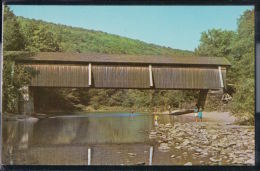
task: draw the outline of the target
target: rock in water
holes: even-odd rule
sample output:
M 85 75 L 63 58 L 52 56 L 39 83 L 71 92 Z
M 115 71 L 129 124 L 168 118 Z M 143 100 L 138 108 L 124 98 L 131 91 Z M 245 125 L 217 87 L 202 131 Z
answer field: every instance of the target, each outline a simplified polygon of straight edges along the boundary
M 170 148 L 167 143 L 161 143 L 159 147 L 158 148 L 160 151 L 165 152 L 169 150 Z
M 176 155 L 171 155 L 171 158 L 174 158 L 175 156 Z
M 182 148 L 180 146 L 176 146 L 178 147 L 174 147 L 179 150 L 180 149 Z
M 157 132 L 155 131 L 151 131 L 149 137 L 151 139 L 152 139 L 156 138 Z
M 250 165 L 254 165 L 255 163 L 256 162 L 252 159 L 250 159 L 246 161 L 245 164 Z
M 192 163 L 190 162 L 188 162 L 183 165 L 185 166 L 192 166 Z
M 214 162 L 218 162 L 222 161 L 221 157 L 220 159 L 216 159 L 212 157 L 211 156 L 210 161 Z
M 182 144 L 182 146 L 186 146 L 191 143 L 190 142 L 190 141 L 186 139 L 185 140 Z
M 169 123 L 168 123 L 164 126 L 167 128 L 171 128 L 173 126 Z
M 137 163 L 135 164 L 137 165 L 145 165 L 145 162 L 139 162 Z

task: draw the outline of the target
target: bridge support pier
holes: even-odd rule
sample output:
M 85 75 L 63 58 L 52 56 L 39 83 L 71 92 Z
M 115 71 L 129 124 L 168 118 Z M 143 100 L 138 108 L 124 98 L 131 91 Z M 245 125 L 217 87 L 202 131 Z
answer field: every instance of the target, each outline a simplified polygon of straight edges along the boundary
M 206 102 L 206 101 L 208 93 L 209 90 L 207 89 L 203 90 L 205 89 L 201 90 L 200 89 L 197 105 L 198 103 L 198 106 L 202 108 L 203 110 Z
M 34 103 L 33 92 L 33 88 L 28 86 L 26 86 L 20 89 L 22 95 L 19 98 L 19 103 L 18 110 L 19 108 L 19 113 L 24 114 L 29 114 L 29 115 L 33 113 L 34 113 Z

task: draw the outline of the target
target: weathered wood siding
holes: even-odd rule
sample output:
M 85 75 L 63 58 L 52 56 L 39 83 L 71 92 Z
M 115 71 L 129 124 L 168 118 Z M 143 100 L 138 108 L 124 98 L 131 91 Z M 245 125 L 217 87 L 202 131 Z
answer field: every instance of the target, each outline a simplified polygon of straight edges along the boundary
M 106 65 L 94 65 L 93 68 L 93 86 L 99 88 L 107 88 L 105 87 L 112 88 L 149 88 L 149 68 L 145 66 L 134 66 Z
M 220 85 L 219 72 L 217 67 L 215 68 L 202 68 L 196 67 L 198 68 L 192 67 L 153 67 L 154 83 L 156 88 L 160 88 L 187 89 L 219 89 Z
M 88 66 L 73 65 L 69 65 L 49 64 L 25 64 L 26 67 L 29 67 L 36 71 L 36 76 L 32 79 L 31 84 L 31 86 L 53 87 L 84 87 L 88 86 Z
M 91 72 L 91 87 L 100 88 L 146 88 L 169 89 L 220 89 L 221 86 L 218 67 L 182 66 L 152 66 L 153 87 L 150 87 L 149 66 L 147 65 L 141 65 L 137 66 L 133 65 L 120 65 L 92 64 Z M 36 76 L 32 79 L 31 86 L 52 87 L 89 87 L 88 72 L 89 72 L 88 65 L 68 64 L 22 64 L 33 69 L 37 72 Z M 225 86 L 226 72 L 225 67 L 222 67 L 222 73 L 224 84 Z

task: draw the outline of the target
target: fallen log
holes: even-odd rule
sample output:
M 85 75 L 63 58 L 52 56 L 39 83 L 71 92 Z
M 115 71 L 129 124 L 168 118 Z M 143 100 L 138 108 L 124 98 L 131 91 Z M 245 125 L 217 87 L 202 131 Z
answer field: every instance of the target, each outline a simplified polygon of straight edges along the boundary
M 170 115 L 179 115 L 191 113 L 194 113 L 194 110 L 192 109 L 182 109 L 180 110 L 175 110 L 170 113 Z

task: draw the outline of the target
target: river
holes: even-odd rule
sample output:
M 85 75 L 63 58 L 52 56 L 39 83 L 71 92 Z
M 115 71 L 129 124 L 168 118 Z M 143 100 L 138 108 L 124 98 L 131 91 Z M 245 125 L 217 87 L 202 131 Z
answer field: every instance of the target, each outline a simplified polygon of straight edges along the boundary
M 193 117 L 189 116 L 182 116 L 160 115 L 157 124 L 154 119 L 154 115 L 150 114 L 134 113 L 119 113 L 108 112 L 106 113 L 65 113 L 56 115 L 54 114 L 49 117 L 43 118 L 32 118 L 9 120 L 3 120 L 3 164 L 10 164 L 57 165 L 88 165 L 88 149 L 91 149 L 91 165 L 148 165 L 151 146 L 153 150 L 152 165 L 181 165 L 193 163 L 193 165 L 216 164 L 216 161 L 210 161 L 209 157 L 213 157 L 215 153 L 210 154 L 204 156 L 199 154 L 194 156 L 197 149 L 188 149 L 193 146 L 191 136 L 187 138 L 185 134 L 179 134 L 180 130 L 189 133 L 185 129 L 190 128 L 195 133 L 198 126 L 206 126 L 201 124 L 211 125 L 206 120 L 202 123 L 195 123 Z M 254 154 L 252 145 L 243 152 L 250 155 L 242 156 L 243 150 L 239 155 L 245 158 L 238 164 L 242 164 L 251 159 Z M 173 139 L 181 135 L 181 140 L 190 141 L 186 146 L 179 147 L 183 150 L 175 149 L 183 142 L 178 139 Z M 238 127 L 241 131 L 254 132 L 251 127 Z M 223 159 L 221 164 L 237 164 L 227 158 Z M 163 143 L 170 146 L 168 150 L 160 150 Z M 252 132 L 249 136 L 244 138 L 244 142 L 254 138 Z M 179 130 L 179 132 L 175 132 L 170 135 L 169 132 Z M 228 130 L 230 125 L 224 125 Z M 208 127 L 208 130 L 217 128 L 212 128 Z M 150 137 L 152 133 L 155 137 Z M 207 148 L 208 152 L 211 149 Z

